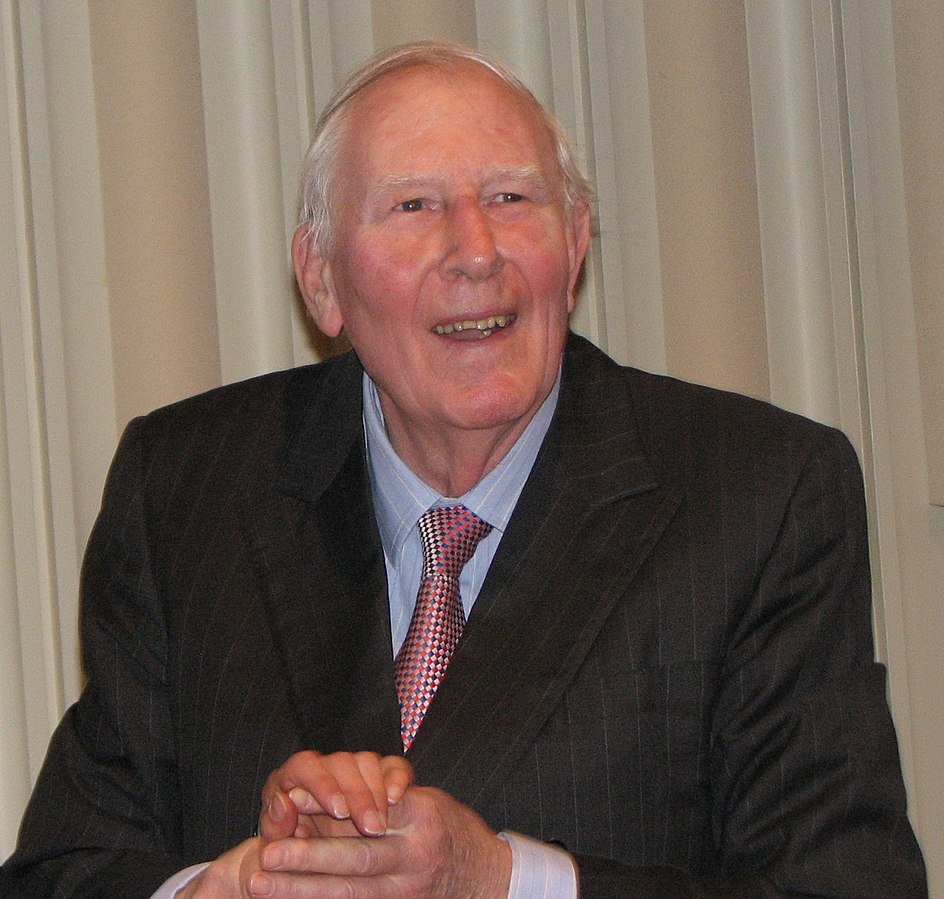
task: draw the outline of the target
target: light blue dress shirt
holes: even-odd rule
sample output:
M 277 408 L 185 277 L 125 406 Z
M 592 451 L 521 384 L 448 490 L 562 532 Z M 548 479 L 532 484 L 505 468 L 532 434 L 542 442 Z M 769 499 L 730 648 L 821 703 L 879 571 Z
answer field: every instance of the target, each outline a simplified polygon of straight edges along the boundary
M 473 556 L 460 572 L 460 593 L 467 620 L 545 436 L 555 409 L 559 392 L 559 377 L 549 395 L 517 441 L 497 466 L 467 493 L 460 497 L 443 497 L 411 471 L 395 452 L 386 434 L 379 396 L 375 386 L 365 374 L 363 388 L 364 423 L 374 506 L 386 563 L 393 649 L 395 655 L 406 636 L 415 603 L 423 566 L 422 546 L 417 521 L 430 508 L 462 504 L 492 526 L 492 530 L 479 544 Z

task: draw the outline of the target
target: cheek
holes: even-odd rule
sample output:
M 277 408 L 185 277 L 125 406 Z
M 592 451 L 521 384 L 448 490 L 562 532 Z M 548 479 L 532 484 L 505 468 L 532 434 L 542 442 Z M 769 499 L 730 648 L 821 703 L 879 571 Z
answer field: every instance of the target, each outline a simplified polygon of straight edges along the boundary
M 570 277 L 569 248 L 563 228 L 556 226 L 545 226 L 514 235 L 514 240 L 506 245 L 506 256 L 525 277 L 535 297 L 547 297 L 553 302 L 562 302 L 569 290 Z
M 570 272 L 566 262 L 566 256 L 546 253 L 532 260 L 531 270 L 534 274 L 532 281 L 532 290 L 535 296 L 545 300 L 549 320 L 553 321 L 566 316 L 573 310 L 574 300 L 570 286 Z
M 369 315 L 403 317 L 403 313 L 414 306 L 420 289 L 424 270 L 419 260 L 419 250 L 413 252 L 406 246 L 387 247 L 379 244 L 350 255 L 349 260 L 350 282 L 359 303 Z
M 382 260 L 370 255 L 361 255 L 348 258 L 347 277 L 337 283 L 339 305 L 349 331 L 362 330 L 366 327 L 376 326 L 395 315 L 400 288 L 399 279 L 391 276 L 391 268 Z

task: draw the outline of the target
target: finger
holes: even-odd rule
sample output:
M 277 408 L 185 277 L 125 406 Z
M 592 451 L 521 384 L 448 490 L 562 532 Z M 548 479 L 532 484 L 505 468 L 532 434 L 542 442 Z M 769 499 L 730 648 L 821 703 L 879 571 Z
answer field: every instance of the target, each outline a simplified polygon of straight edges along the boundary
M 263 801 L 269 801 L 279 791 L 288 796 L 293 789 L 300 787 L 306 790 L 320 805 L 324 812 L 340 819 L 349 817 L 349 810 L 343 792 L 333 772 L 338 763 L 335 756 L 344 755 L 324 756 L 312 750 L 306 750 L 293 755 L 279 768 L 271 774 L 263 790 Z
M 301 838 L 324 837 L 359 837 L 363 836 L 352 821 L 348 819 L 339 821 L 327 815 L 301 815 L 292 837 Z
M 289 792 L 288 796 L 291 800 L 300 814 L 305 815 L 324 815 L 329 814 L 323 806 L 315 798 L 309 791 L 302 787 L 294 787 Z
M 268 798 L 264 797 L 258 823 L 258 834 L 266 841 L 278 840 L 292 835 L 296 831 L 298 820 L 298 814 L 295 805 L 287 795 L 279 790 L 271 791 Z
M 354 879 L 344 876 L 317 874 L 298 874 L 262 871 L 254 873 L 247 890 L 250 899 L 346 899 L 357 896 L 367 899 L 402 899 L 404 894 L 396 882 L 379 879 Z
M 261 832 L 266 836 L 275 835 L 279 838 L 293 832 L 282 826 L 278 815 L 280 810 L 279 793 L 284 794 L 300 812 L 311 815 L 327 814 L 337 819 L 351 818 L 360 832 L 366 836 L 376 836 L 385 833 L 388 806 L 399 800 L 413 779 L 412 769 L 403 758 L 383 757 L 371 752 L 348 753 L 340 752 L 325 756 L 313 751 L 305 751 L 294 755 L 271 775 L 263 791 L 264 801 L 275 817 L 275 827 L 271 828 L 265 823 Z
M 412 769 L 405 761 L 393 762 L 383 759 L 375 753 L 365 751 L 357 753 L 339 753 L 318 757 L 316 764 L 310 764 L 305 776 L 311 787 L 297 786 L 289 791 L 289 797 L 301 814 L 320 816 L 337 810 L 339 805 L 335 793 L 329 796 L 313 794 L 312 790 L 339 790 L 346 813 L 343 817 L 350 816 L 360 833 L 366 836 L 382 835 L 386 827 L 386 811 L 391 795 L 398 799 L 412 780 Z M 390 793 L 386 781 L 389 771 Z M 323 769 L 324 775 L 319 775 L 319 768 Z
M 386 830 L 388 802 L 381 756 L 371 752 L 359 752 L 352 754 L 341 753 L 330 757 L 334 773 L 344 795 L 352 819 L 360 832 L 367 836 L 379 836 Z
M 414 780 L 414 774 L 412 766 L 403 756 L 384 756 L 380 762 L 383 775 L 386 797 L 388 805 L 394 805 L 400 800 Z
M 310 839 L 289 838 L 268 844 L 260 853 L 260 868 L 265 872 L 287 872 L 364 878 L 393 874 L 399 870 L 404 841 L 398 838 L 386 839 L 375 839 L 360 836 L 356 837 L 329 837 Z
M 348 877 L 331 875 L 299 875 L 274 872 L 257 872 L 248 890 L 249 899 L 325 899 L 352 899 L 356 897 L 366 899 L 403 899 L 404 894 L 397 883 L 381 879 L 353 879 Z

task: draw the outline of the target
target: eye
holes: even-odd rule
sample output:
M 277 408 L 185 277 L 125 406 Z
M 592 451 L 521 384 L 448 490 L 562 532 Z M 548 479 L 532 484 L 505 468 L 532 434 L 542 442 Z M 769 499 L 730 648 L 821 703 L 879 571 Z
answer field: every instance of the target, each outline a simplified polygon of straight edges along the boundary
M 497 203 L 516 203 L 525 200 L 524 196 L 518 193 L 510 192 L 503 192 L 498 194 L 497 194 L 494 201 Z
M 394 208 L 396 211 L 409 212 L 417 212 L 426 208 L 426 204 L 424 200 L 419 198 L 414 198 L 396 204 Z

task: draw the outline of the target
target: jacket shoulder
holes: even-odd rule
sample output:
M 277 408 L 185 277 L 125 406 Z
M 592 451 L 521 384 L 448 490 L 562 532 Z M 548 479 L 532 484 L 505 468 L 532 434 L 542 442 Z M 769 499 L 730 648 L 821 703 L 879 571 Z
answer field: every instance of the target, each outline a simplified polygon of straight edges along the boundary
M 584 409 L 602 402 L 611 408 L 628 408 L 633 418 L 641 441 L 650 457 L 670 466 L 674 461 L 690 465 L 716 459 L 740 465 L 753 461 L 752 469 L 768 463 L 779 469 L 790 460 L 800 464 L 812 454 L 820 452 L 841 460 L 843 466 L 858 467 L 855 453 L 847 437 L 838 429 L 781 408 L 768 401 L 619 364 L 582 338 L 574 338 L 568 348 L 568 356 L 583 385 L 579 402 Z
M 233 416 L 240 416 L 242 410 L 250 410 L 256 414 L 290 408 L 316 396 L 329 383 L 350 367 L 347 357 L 339 357 L 327 361 L 264 374 L 211 389 L 156 409 L 140 418 L 146 429 L 158 429 L 178 426 L 183 422 L 191 420 L 231 422 Z

